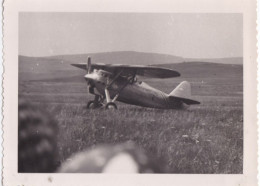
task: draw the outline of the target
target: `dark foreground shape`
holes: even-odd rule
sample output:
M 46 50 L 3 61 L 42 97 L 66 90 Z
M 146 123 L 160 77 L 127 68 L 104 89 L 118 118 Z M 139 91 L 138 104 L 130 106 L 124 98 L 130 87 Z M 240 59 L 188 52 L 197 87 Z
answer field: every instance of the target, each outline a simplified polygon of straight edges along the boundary
M 133 144 L 128 142 L 129 143 L 125 143 L 117 145 L 100 145 L 93 149 L 88 150 L 78 153 L 72 157 L 67 162 L 63 163 L 58 172 L 65 173 L 163 173 L 164 169 L 158 166 L 159 162 L 150 159 L 144 151 Z
M 36 173 L 53 172 L 56 170 L 57 164 L 57 137 L 58 129 L 57 124 L 48 113 L 33 106 L 27 102 L 20 100 L 18 110 L 18 172 Z

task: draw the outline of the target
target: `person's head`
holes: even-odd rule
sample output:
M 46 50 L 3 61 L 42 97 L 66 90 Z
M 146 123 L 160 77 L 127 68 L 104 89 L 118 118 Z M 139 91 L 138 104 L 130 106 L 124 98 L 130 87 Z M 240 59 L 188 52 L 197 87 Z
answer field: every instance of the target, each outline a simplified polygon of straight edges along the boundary
M 77 153 L 61 165 L 59 172 L 66 173 L 163 173 L 163 170 L 156 164 L 159 162 L 154 161 L 148 157 L 144 150 L 138 147 L 132 143 L 126 142 L 128 143 L 124 143 L 115 145 L 100 145 L 94 148 L 81 152 Z
M 57 159 L 56 141 L 58 130 L 57 124 L 47 112 L 24 101 L 20 101 L 18 108 L 18 172 L 54 172 L 57 166 L 56 157 Z

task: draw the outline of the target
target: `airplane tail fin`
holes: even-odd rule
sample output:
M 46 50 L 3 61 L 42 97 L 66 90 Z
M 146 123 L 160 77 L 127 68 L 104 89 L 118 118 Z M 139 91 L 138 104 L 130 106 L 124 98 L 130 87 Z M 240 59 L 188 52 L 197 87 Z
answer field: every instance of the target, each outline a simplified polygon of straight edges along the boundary
M 180 83 L 169 95 L 170 98 L 179 100 L 183 102 L 188 105 L 196 104 L 200 104 L 200 102 L 196 101 L 191 99 L 191 86 L 189 82 L 185 81 L 184 81 Z

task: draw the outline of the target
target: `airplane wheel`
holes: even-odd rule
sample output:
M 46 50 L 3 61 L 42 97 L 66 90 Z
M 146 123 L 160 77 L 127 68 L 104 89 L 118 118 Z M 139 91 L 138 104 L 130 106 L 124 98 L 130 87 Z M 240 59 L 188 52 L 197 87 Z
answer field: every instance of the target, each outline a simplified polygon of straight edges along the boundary
M 95 101 L 89 101 L 87 105 L 87 109 L 94 109 L 98 108 L 102 106 L 100 103 L 95 103 Z
M 105 108 L 108 109 L 117 109 L 117 107 L 115 103 L 111 102 L 110 102 L 106 104 Z
M 94 109 L 95 107 L 95 102 L 93 101 L 89 101 L 87 105 L 87 109 Z

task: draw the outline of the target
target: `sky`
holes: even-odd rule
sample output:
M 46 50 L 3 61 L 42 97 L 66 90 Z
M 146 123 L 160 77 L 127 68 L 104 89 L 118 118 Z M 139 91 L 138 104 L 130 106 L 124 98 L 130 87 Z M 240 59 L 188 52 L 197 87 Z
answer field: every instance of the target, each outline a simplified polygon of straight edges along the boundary
M 243 18 L 242 14 L 234 13 L 139 13 L 35 13 L 23 12 L 19 14 L 19 55 L 32 56 L 46 56 L 70 54 L 77 54 L 107 52 L 118 51 L 129 51 L 146 52 L 167 54 L 189 58 L 210 58 L 239 57 L 243 57 Z

